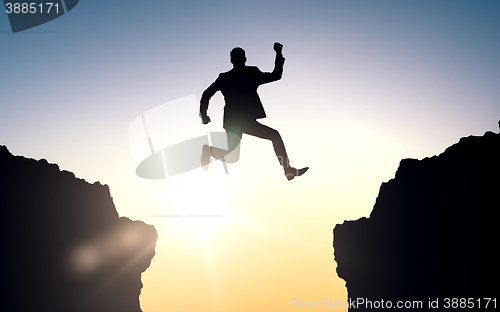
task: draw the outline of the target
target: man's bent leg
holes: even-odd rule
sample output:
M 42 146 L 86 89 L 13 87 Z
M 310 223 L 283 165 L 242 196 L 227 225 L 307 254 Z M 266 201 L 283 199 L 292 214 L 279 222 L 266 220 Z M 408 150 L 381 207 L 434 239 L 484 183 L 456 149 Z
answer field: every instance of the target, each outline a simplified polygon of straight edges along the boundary
M 211 156 L 216 159 L 221 160 L 227 163 L 234 163 L 238 161 L 240 153 L 240 145 L 242 133 L 233 133 L 235 132 L 226 131 L 227 138 L 228 150 L 226 150 L 214 147 L 210 147 L 211 152 Z

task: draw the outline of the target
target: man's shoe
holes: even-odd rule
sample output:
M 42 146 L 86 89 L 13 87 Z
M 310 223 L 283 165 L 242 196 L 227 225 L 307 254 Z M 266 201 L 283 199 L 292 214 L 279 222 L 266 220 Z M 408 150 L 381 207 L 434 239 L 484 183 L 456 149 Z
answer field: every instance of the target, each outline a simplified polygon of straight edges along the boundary
M 204 145 L 202 150 L 201 163 L 202 167 L 204 171 L 207 171 L 209 166 L 211 153 L 210 147 L 208 145 Z
M 294 179 L 294 177 L 303 175 L 309 168 L 310 167 L 306 167 L 299 169 L 298 169 L 291 167 L 289 167 L 285 169 L 285 173 L 286 177 L 288 180 L 289 181 L 293 179 Z

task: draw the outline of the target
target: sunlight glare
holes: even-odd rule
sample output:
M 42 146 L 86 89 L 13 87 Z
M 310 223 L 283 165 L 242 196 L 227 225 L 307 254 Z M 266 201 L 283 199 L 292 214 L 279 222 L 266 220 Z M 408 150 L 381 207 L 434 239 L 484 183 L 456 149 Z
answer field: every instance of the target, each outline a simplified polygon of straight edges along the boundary
M 207 240 L 213 229 L 218 226 L 224 221 L 228 221 L 231 215 L 227 204 L 231 194 L 229 176 L 219 170 L 214 170 L 206 172 L 200 170 L 196 170 L 177 176 L 171 177 L 170 186 L 166 191 L 173 205 L 174 215 L 180 216 L 174 220 L 174 228 L 197 233 Z

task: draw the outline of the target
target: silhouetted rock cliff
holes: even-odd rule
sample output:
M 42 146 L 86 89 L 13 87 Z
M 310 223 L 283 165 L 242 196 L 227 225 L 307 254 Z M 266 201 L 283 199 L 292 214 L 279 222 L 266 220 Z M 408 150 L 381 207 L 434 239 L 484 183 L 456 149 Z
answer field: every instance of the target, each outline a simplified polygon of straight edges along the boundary
M 393 309 L 398 300 L 422 300 L 424 309 L 428 308 L 429 302 L 439 299 L 439 311 L 445 307 L 445 298 L 481 298 L 498 296 L 496 285 L 498 278 L 498 239 L 497 216 L 500 206 L 500 135 L 488 131 L 484 136 L 463 138 L 439 155 L 421 160 L 409 159 L 402 160 L 394 178 L 381 186 L 377 200 L 370 217 L 337 225 L 334 230 L 334 247 L 338 275 L 346 281 L 348 296 L 352 301 L 362 297 L 373 301 L 377 300 L 392 301 Z M 359 310 L 367 306 L 355 306 Z M 485 301 L 480 302 L 484 308 Z
M 0 246 L 2 261 L 2 290 L 0 303 L 2 311 L 32 311 L 69 312 L 73 311 L 112 312 L 140 311 L 139 296 L 142 286 L 141 273 L 147 269 L 154 254 L 157 235 L 153 226 L 118 216 L 107 186 L 98 183 L 90 184 L 66 171 L 60 171 L 57 165 L 13 155 L 4 146 L 0 146 L 0 209 L 1 213 L 0 230 Z

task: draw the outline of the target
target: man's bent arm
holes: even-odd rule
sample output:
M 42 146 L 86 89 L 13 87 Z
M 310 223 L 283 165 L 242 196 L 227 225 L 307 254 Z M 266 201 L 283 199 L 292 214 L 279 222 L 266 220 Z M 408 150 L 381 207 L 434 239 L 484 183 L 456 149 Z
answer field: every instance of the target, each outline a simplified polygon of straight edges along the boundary
M 281 51 L 280 53 L 276 53 L 275 64 L 275 66 L 273 72 L 269 73 L 263 73 L 262 77 L 261 84 L 272 82 L 281 79 L 283 71 L 283 67 L 285 59 L 282 54 Z
M 207 116 L 207 112 L 210 98 L 219 90 L 216 86 L 217 79 L 216 81 L 209 86 L 203 93 L 200 102 L 200 117 L 205 116 Z

